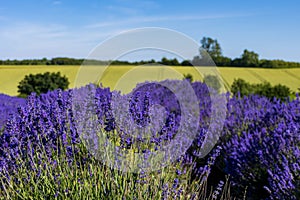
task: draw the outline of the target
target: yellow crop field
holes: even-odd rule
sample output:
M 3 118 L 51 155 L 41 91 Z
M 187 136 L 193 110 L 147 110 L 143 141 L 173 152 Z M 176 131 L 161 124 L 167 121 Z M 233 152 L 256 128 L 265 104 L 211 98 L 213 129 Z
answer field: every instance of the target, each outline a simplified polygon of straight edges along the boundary
M 78 66 L 0 66 L 0 93 L 8 94 L 14 96 L 18 94 L 17 89 L 18 83 L 23 79 L 25 75 L 48 72 L 60 72 L 62 74 L 67 76 L 70 82 L 70 88 L 72 88 L 76 85 L 84 85 L 88 83 L 101 82 L 103 86 L 110 87 L 113 89 L 118 89 L 124 92 L 129 92 L 134 87 L 136 83 L 141 82 L 155 80 L 162 80 L 167 78 L 172 79 L 182 78 L 182 75 L 189 73 L 193 75 L 194 80 L 202 80 L 202 75 L 194 67 L 177 67 L 155 66 L 141 66 L 137 67 L 133 66 L 111 66 L 107 68 L 100 66 L 86 66 L 82 67 Z M 300 69 L 270 69 L 244 68 L 221 67 L 216 69 L 223 79 L 227 87 L 231 85 L 235 78 L 241 78 L 252 83 L 259 83 L 265 81 L 267 81 L 274 85 L 279 83 L 287 86 L 294 91 L 299 91 L 300 85 Z M 209 68 L 198 68 L 204 74 L 210 70 Z

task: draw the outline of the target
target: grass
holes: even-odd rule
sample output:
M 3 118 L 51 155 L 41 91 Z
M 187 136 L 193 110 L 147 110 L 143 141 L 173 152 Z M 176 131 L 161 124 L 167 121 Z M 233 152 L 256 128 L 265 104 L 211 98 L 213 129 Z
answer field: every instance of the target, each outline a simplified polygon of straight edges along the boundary
M 60 71 L 62 74 L 67 76 L 70 82 L 70 88 L 72 88 L 76 85 L 84 85 L 90 82 L 96 82 L 99 78 L 99 74 L 103 74 L 99 81 L 103 83 L 103 85 L 114 89 L 118 89 L 124 92 L 128 92 L 134 87 L 137 82 L 143 82 L 146 80 L 162 80 L 168 78 L 172 78 L 181 79 L 183 74 L 187 74 L 189 73 L 193 75 L 194 80 L 202 80 L 202 78 L 195 68 L 191 67 L 168 67 L 152 66 L 151 68 L 148 66 L 144 67 L 124 66 L 112 66 L 105 70 L 105 68 L 101 66 L 95 66 L 87 67 L 88 70 L 83 71 L 79 66 L 0 66 L 0 92 L 6 94 L 14 96 L 18 95 L 17 88 L 19 82 L 23 79 L 25 75 L 32 73 L 33 74 L 39 73 Z M 235 78 L 241 78 L 251 83 L 260 83 L 264 81 L 269 81 L 272 85 L 281 84 L 288 86 L 293 91 L 298 92 L 300 87 L 300 69 L 267 69 L 222 67 L 217 69 L 225 82 L 225 86 L 229 87 L 231 85 Z M 80 79 L 76 78 L 79 71 L 80 75 Z M 84 73 L 88 71 L 88 75 Z

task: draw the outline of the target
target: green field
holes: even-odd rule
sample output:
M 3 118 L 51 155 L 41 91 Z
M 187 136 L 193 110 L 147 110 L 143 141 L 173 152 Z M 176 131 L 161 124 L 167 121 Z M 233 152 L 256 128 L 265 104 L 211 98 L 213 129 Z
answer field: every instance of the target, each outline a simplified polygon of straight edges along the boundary
M 0 93 L 8 94 L 13 96 L 17 95 L 17 84 L 23 79 L 25 75 L 30 74 L 43 73 L 48 71 L 51 72 L 56 72 L 60 71 L 62 74 L 67 76 L 70 82 L 70 88 L 77 86 L 86 84 L 90 82 L 100 81 L 105 86 L 122 90 L 123 92 L 127 92 L 131 90 L 137 82 L 142 82 L 146 80 L 162 80 L 168 78 L 181 78 L 183 74 L 191 73 L 195 80 L 202 80 L 202 77 L 196 69 L 192 67 L 176 67 L 146 66 L 142 67 L 126 66 L 111 66 L 107 68 L 100 66 L 85 66 L 85 68 L 78 66 L 0 66 Z M 300 69 L 268 69 L 246 68 L 241 68 L 223 67 L 217 69 L 223 79 L 226 87 L 230 86 L 235 78 L 241 78 L 252 83 L 259 83 L 264 81 L 268 81 L 272 84 L 284 84 L 294 91 L 299 91 L 300 85 Z M 201 68 L 201 71 L 208 71 L 211 69 Z

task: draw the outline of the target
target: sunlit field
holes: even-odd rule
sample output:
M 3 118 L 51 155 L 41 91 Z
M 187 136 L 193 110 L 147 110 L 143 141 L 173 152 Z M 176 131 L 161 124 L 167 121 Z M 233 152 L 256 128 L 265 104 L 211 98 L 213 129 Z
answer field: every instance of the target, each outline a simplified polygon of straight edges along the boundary
M 125 74 L 131 70 L 136 70 L 136 75 L 140 74 L 145 74 L 143 70 L 148 70 L 147 79 L 151 76 L 155 79 L 162 79 L 168 77 L 178 77 L 182 74 L 192 74 L 195 81 L 203 79 L 196 69 L 192 67 L 172 67 L 168 68 L 159 66 L 133 67 L 135 66 L 111 66 L 108 68 L 101 66 L 88 67 L 91 74 L 96 76 L 94 77 L 89 77 L 81 83 L 83 85 L 88 83 L 92 80 L 98 80 L 97 75 L 102 74 L 100 82 L 105 86 L 119 89 L 118 82 Z M 279 83 L 288 86 L 293 91 L 297 92 L 300 87 L 300 69 L 267 69 L 222 67 L 218 69 L 224 81 L 225 87 L 229 87 L 231 85 L 235 78 L 241 78 L 251 83 L 258 83 L 267 81 L 274 85 Z M 25 75 L 48 72 L 56 72 L 60 71 L 63 75 L 66 75 L 70 82 L 70 88 L 73 88 L 75 84 L 77 74 L 81 66 L 6 66 L 0 66 L 0 92 L 6 94 L 14 96 L 18 95 L 17 88 L 19 82 L 23 79 Z M 125 85 L 124 88 L 129 89 Z M 181 73 L 178 76 L 177 72 Z M 123 92 L 129 92 L 128 90 Z

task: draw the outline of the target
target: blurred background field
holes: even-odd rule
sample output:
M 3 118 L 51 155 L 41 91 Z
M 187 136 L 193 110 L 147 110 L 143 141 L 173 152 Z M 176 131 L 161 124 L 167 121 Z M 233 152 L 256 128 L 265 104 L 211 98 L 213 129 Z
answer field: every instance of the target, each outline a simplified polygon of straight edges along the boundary
M 104 87 L 109 87 L 113 89 L 118 89 L 124 92 L 128 92 L 136 82 L 144 82 L 145 80 L 143 76 L 147 73 L 147 80 L 161 80 L 167 78 L 173 78 L 177 79 L 181 77 L 185 74 L 192 74 L 195 81 L 202 80 L 202 77 L 196 69 L 192 67 L 178 67 L 156 66 L 109 66 L 109 68 L 105 68 L 104 66 L 84 66 L 84 68 L 79 66 L 31 66 L 0 66 L 0 92 L 6 94 L 13 96 L 18 95 L 17 87 L 20 81 L 23 79 L 25 75 L 49 72 L 61 72 L 62 75 L 66 75 L 70 82 L 70 88 L 72 88 L 76 85 L 83 85 L 97 81 L 102 83 Z M 288 86 L 293 92 L 299 92 L 300 84 L 300 68 L 286 69 L 272 69 L 232 67 L 218 67 L 217 69 L 224 82 L 225 87 L 229 87 L 233 83 L 234 79 L 240 78 L 251 83 L 261 83 L 268 80 L 272 85 L 281 84 Z M 127 85 L 122 82 L 123 79 L 126 80 Z M 128 80 L 132 80 L 132 82 L 128 82 Z

